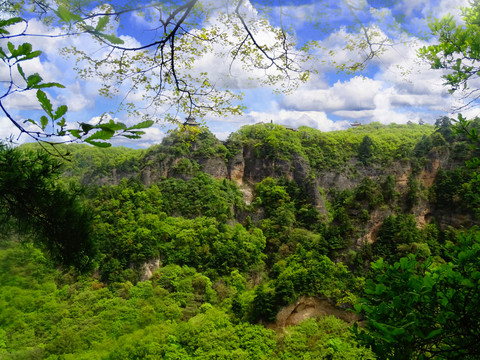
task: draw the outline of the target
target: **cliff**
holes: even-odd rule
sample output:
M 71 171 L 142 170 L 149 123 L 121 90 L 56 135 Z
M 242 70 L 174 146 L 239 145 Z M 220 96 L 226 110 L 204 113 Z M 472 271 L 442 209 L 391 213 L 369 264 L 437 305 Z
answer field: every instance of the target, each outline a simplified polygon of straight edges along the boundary
M 357 245 L 374 242 L 382 223 L 387 216 L 403 213 L 413 215 L 419 228 L 435 221 L 441 228 L 467 226 L 475 222 L 474 214 L 466 210 L 457 197 L 449 206 L 439 202 L 435 194 L 439 172 L 450 172 L 462 166 L 468 154 L 463 147 L 453 142 L 447 143 L 431 126 L 409 125 L 382 126 L 375 124 L 359 129 L 327 133 L 303 127 L 296 133 L 272 123 L 244 127 L 223 143 L 207 130 L 195 131 L 175 131 L 164 139 L 161 145 L 154 146 L 135 159 L 129 158 L 127 167 L 124 162 L 102 173 L 92 170 L 83 177 L 83 183 L 118 184 L 122 178 L 136 178 L 148 186 L 168 178 L 176 178 L 188 181 L 200 172 L 208 174 L 213 178 L 230 180 L 239 188 L 247 206 L 255 200 L 257 184 L 268 178 L 282 179 L 295 185 L 323 220 L 337 225 L 338 208 L 343 207 L 354 225 L 362 230 L 349 235 Z M 237 220 L 244 221 L 247 215 L 258 221 L 264 217 L 263 209 L 258 207 L 249 209 L 250 215 L 244 212 L 236 214 Z M 339 195 L 347 197 L 343 204 L 338 204 Z M 366 136 L 370 147 L 365 149 Z M 436 141 L 426 141 L 433 137 Z

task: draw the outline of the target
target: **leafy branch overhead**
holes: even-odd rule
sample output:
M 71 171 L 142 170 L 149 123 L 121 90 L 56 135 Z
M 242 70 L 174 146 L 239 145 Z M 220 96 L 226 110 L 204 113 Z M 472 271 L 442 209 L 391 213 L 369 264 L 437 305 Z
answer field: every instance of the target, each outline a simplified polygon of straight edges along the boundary
M 463 110 L 476 105 L 480 99 L 480 89 L 476 87 L 474 81 L 479 78 L 480 70 L 478 63 L 480 59 L 480 25 L 478 21 L 480 14 L 480 1 L 472 1 L 470 7 L 462 8 L 463 24 L 457 23 L 451 14 L 440 19 L 435 19 L 431 21 L 429 25 L 433 35 L 438 37 L 438 43 L 424 47 L 419 50 L 419 56 L 428 62 L 433 69 L 443 69 L 447 72 L 442 76 L 445 81 L 444 84 L 448 89 L 451 94 L 458 92 L 462 94 L 464 102 L 459 106 L 457 110 Z
M 115 136 L 137 138 L 143 134 L 143 130 L 157 122 L 177 122 L 178 116 L 191 115 L 201 119 L 208 114 L 224 116 L 241 114 L 244 108 L 241 102 L 243 97 L 234 75 L 240 71 L 251 75 L 249 87 L 268 87 L 277 92 L 287 93 L 295 90 L 300 83 L 307 81 L 316 69 L 315 51 L 319 48 L 315 41 L 299 42 L 294 25 L 297 20 L 286 14 L 281 3 L 255 4 L 254 12 L 246 0 L 225 1 L 214 5 L 198 0 L 144 2 L 135 0 L 126 3 L 113 2 L 100 5 L 93 2 L 36 1 L 15 3 L 7 2 L 0 4 L 1 9 L 12 17 L 0 22 L 0 36 L 8 45 L 0 47 L 0 57 L 9 69 L 9 84 L 0 101 L 19 92 L 36 91 L 37 99 L 45 114 L 38 119 L 17 120 L 2 101 L 2 110 L 19 131 L 38 141 L 55 142 L 85 141 L 97 146 L 108 146 L 108 140 Z M 21 37 L 38 38 L 80 38 L 89 44 L 85 47 L 70 45 L 60 50 L 62 54 L 75 59 L 75 69 L 81 79 L 99 82 L 99 94 L 109 98 L 119 98 L 118 112 L 141 123 L 131 127 L 109 119 L 94 125 L 83 123 L 72 126 L 65 117 L 67 108 L 63 105 L 54 108 L 47 92 L 39 89 L 62 88 L 57 82 L 43 82 L 41 74 L 26 75 L 19 63 L 26 60 L 40 59 L 42 52 L 33 50 L 31 43 L 26 42 L 16 47 L 13 43 Z M 378 56 L 388 47 L 393 45 L 388 36 L 371 24 L 381 17 L 371 15 L 376 9 L 358 0 L 345 0 L 334 5 L 333 13 L 340 11 L 349 12 L 353 21 L 344 50 L 361 54 L 340 64 L 332 60 L 332 65 L 349 72 L 362 70 L 371 59 Z M 317 26 L 332 30 L 326 13 L 327 3 L 322 3 L 309 20 Z M 143 34 L 120 35 L 133 16 L 138 17 L 146 24 Z M 29 23 L 37 18 L 53 30 L 50 34 L 29 33 Z M 209 56 L 228 65 L 219 75 L 214 63 L 202 68 L 199 60 Z M 267 18 L 274 18 L 280 10 L 282 22 L 274 25 Z M 25 81 L 21 84 L 17 83 L 18 74 Z
M 65 118 L 68 108 L 65 104 L 55 108 L 46 92 L 41 89 L 55 88 L 65 88 L 62 84 L 54 82 L 43 82 L 43 78 L 37 73 L 27 75 L 21 66 L 22 62 L 37 58 L 41 55 L 41 51 L 33 51 L 31 43 L 26 43 L 16 46 L 8 41 L 6 48 L 0 47 L 0 59 L 8 66 L 9 76 L 8 88 L 0 98 L 0 107 L 11 122 L 17 127 L 21 134 L 26 134 L 37 141 L 49 142 L 52 138 L 54 143 L 74 141 L 78 139 L 99 147 L 108 147 L 112 145 L 108 141 L 115 136 L 122 136 L 132 139 L 140 138 L 145 132 L 142 130 L 153 125 L 153 120 L 143 121 L 129 127 L 122 123 L 111 120 L 106 123 L 100 122 L 94 125 L 86 123 L 81 123 L 75 128 L 70 127 Z M 21 122 L 16 120 L 10 113 L 4 103 L 6 98 L 17 93 L 22 93 L 36 89 L 36 99 L 46 115 L 41 115 L 39 119 L 27 119 Z M 4 28 L 25 21 L 18 17 L 0 22 L 0 33 L 7 36 L 9 32 Z M 29 124 L 33 125 L 34 129 L 25 126 Z M 17 81 L 18 74 L 23 81 Z

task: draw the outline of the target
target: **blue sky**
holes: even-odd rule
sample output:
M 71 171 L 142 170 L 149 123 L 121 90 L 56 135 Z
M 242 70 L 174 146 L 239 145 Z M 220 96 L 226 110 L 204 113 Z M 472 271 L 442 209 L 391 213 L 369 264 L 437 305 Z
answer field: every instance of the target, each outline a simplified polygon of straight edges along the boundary
M 271 121 L 296 127 L 306 125 L 325 131 L 348 128 L 351 122 L 358 121 L 365 123 L 376 121 L 386 124 L 393 122 L 400 123 L 424 121 L 432 124 L 435 119 L 451 112 L 453 106 L 461 103 L 462 99 L 451 97 L 442 85 L 441 72 L 432 70 L 417 58 L 415 50 L 433 40 L 419 38 L 420 33 L 426 30 L 426 20 L 428 16 L 438 17 L 451 13 L 459 20 L 458 6 L 468 6 L 468 0 L 368 0 L 354 0 L 357 4 L 366 5 L 365 10 L 356 14 L 367 25 L 376 24 L 379 34 L 390 39 L 394 44 L 379 57 L 372 60 L 364 71 L 351 74 L 339 73 L 333 65 L 357 58 L 361 55 L 358 50 L 349 51 L 345 49 L 347 37 L 355 38 L 361 30 L 347 27 L 352 24 L 351 16 L 341 1 L 292 1 L 272 2 L 274 6 L 265 7 L 265 2 L 247 2 L 244 11 L 249 16 L 267 18 L 271 26 L 292 25 L 298 43 L 315 40 L 320 46 L 312 51 L 316 58 L 305 65 L 316 72 L 309 81 L 288 95 L 271 93 L 274 87 L 259 86 L 248 78 L 253 74 L 238 67 L 234 70 L 235 78 L 224 84 L 245 94 L 243 103 L 246 107 L 243 115 L 222 117 L 206 116 L 203 120 L 213 133 L 223 139 L 243 125 Z M 58 81 L 65 85 L 66 89 L 50 92 L 55 104 L 65 103 L 69 106 L 68 121 L 93 122 L 105 112 L 115 110 L 124 96 L 120 90 L 120 96 L 107 100 L 98 94 L 100 83 L 94 80 L 85 81 L 79 78 L 73 69 L 75 60 L 58 54 L 60 48 L 71 45 L 84 48 L 96 55 L 101 50 L 85 37 L 48 39 L 42 38 L 22 39 L 32 43 L 34 47 L 43 51 L 43 56 L 24 67 L 26 71 L 39 73 L 48 81 Z M 124 19 L 124 28 L 117 29 L 117 34 L 129 44 L 143 44 L 155 34 L 145 30 L 153 24 L 147 23 L 137 14 L 130 14 L 128 19 Z M 24 119 L 37 113 L 35 93 L 10 98 L 6 104 L 16 119 Z M 156 123 L 141 140 L 115 140 L 114 144 L 136 147 L 145 147 L 160 142 L 171 126 Z M 225 60 L 207 54 L 199 57 L 195 62 L 197 69 L 208 69 L 210 75 L 220 83 L 224 82 L 223 74 L 226 70 Z M 388 28 L 395 16 L 403 16 L 402 26 L 411 32 L 399 39 L 399 33 Z M 15 133 L 15 129 L 5 117 L 0 116 L 0 139 Z M 59 29 L 46 27 L 41 23 L 32 19 L 29 26 L 30 32 L 55 33 Z M 129 118 L 125 113 L 119 112 L 114 117 L 127 123 L 132 123 L 136 120 Z M 141 106 L 141 91 L 129 96 Z M 261 40 L 269 43 L 268 34 L 262 34 Z M 328 25 L 327 30 L 314 26 L 315 22 L 323 26 Z M 204 26 L 215 23 L 215 19 L 209 19 Z M 25 137 L 19 137 L 18 142 L 27 141 Z M 467 116 L 477 115 L 474 109 Z M 185 114 L 178 114 L 180 120 Z

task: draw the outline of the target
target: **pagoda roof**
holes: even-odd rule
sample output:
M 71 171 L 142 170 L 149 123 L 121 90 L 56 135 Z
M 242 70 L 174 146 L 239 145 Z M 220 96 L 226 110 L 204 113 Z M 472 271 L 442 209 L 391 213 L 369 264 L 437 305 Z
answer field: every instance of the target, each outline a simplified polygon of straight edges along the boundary
M 187 117 L 185 122 L 182 124 L 185 126 L 199 126 L 200 124 L 196 121 L 194 117 L 190 116 L 188 117 Z

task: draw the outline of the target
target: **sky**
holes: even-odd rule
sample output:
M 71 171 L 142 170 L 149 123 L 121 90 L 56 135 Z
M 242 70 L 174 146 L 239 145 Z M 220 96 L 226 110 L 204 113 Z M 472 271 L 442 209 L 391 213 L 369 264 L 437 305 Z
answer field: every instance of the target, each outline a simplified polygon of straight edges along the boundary
M 243 104 L 245 108 L 243 114 L 224 117 L 208 115 L 201 119 L 218 138 L 225 140 L 229 134 L 244 125 L 262 122 L 271 122 L 297 127 L 304 125 L 324 131 L 347 129 L 354 120 L 364 123 L 375 121 L 385 124 L 423 121 L 433 124 L 438 117 L 452 114 L 452 109 L 462 103 L 461 99 L 453 97 L 442 84 L 441 71 L 431 69 L 417 57 L 417 49 L 435 41 L 419 37 L 423 33 L 428 32 L 426 17 L 440 17 L 449 13 L 460 21 L 459 6 L 468 6 L 468 0 L 361 0 L 368 10 L 356 14 L 364 24 L 375 23 L 381 36 L 386 36 L 395 43 L 378 57 L 371 60 L 363 71 L 350 74 L 338 71 L 333 64 L 361 58 L 362 52 L 357 49 L 350 51 L 344 49 L 348 38 L 357 36 L 361 30 L 349 28 L 352 18 L 347 9 L 338 5 L 340 1 L 294 1 L 269 4 L 250 0 L 243 9 L 245 17 L 266 18 L 267 24 L 275 27 L 291 25 L 298 47 L 310 41 L 316 41 L 317 47 L 311 51 L 315 58 L 303 65 L 317 73 L 311 73 L 310 80 L 288 94 L 274 92 L 279 84 L 261 85 L 250 78 L 260 75 L 253 71 L 245 71 L 239 64 L 230 69 L 227 62 L 212 52 L 200 54 L 194 63 L 193 72 L 207 71 L 217 85 L 244 94 Z M 14 39 L 14 41 L 30 41 L 34 48 L 43 51 L 42 56 L 24 65 L 24 69 L 30 73 L 38 72 L 47 81 L 61 82 L 66 88 L 49 92 L 54 105 L 64 104 L 68 106 L 68 121 L 95 123 L 103 113 L 116 110 L 128 91 L 127 87 L 119 89 L 119 95 L 107 100 L 99 94 L 101 83 L 99 79 L 82 80 L 74 70 L 76 58 L 63 56 L 58 50 L 66 46 L 75 46 L 86 50 L 94 56 L 102 56 L 104 50 L 86 37 L 50 38 L 34 38 Z M 124 26 L 112 30 L 129 45 L 142 45 L 156 35 L 150 30 L 155 23 L 147 22 L 139 13 L 130 13 L 123 21 Z M 15 119 L 21 120 L 40 114 L 34 91 L 7 97 L 4 103 Z M 115 145 L 143 148 L 160 142 L 172 126 L 160 123 L 146 130 L 146 134 L 140 140 L 116 139 L 111 142 Z M 0 113 L 0 139 L 12 136 L 19 144 L 29 140 L 26 136 L 20 136 L 11 122 Z M 29 22 L 29 33 L 54 34 L 61 30 L 54 26 L 48 27 L 32 17 Z M 410 32 L 401 34 L 387 27 L 397 16 L 402 16 L 402 27 Z M 111 116 L 131 125 L 137 120 L 120 111 Z M 130 100 L 142 107 L 142 90 L 127 94 Z M 260 32 L 257 39 L 267 44 L 273 41 L 268 33 Z M 214 11 L 212 17 L 203 23 L 203 28 L 217 25 Z M 0 79 L 6 81 L 7 69 L 4 65 L 0 70 Z M 472 108 L 466 115 L 475 117 L 478 111 Z M 177 118 L 182 121 L 185 114 L 177 113 Z M 222 29 L 229 36 L 230 29 Z

